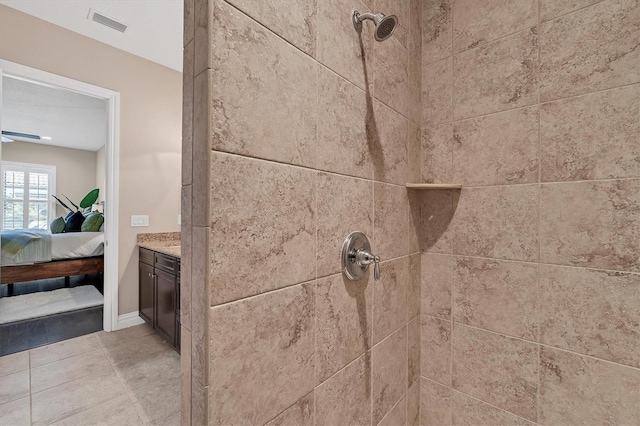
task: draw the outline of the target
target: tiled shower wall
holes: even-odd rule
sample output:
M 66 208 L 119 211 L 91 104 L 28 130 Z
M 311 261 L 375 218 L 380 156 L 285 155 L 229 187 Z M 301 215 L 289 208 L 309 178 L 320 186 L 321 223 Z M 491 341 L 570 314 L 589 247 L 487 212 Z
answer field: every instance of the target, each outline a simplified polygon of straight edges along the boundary
M 185 5 L 185 128 L 183 157 L 183 298 L 183 424 L 220 424 L 419 424 L 420 249 L 416 200 L 410 202 L 404 183 L 420 179 L 420 102 L 421 6 L 419 0 L 228 0 L 186 0 Z M 374 253 L 382 257 L 382 279 L 375 282 L 371 274 L 360 282 L 346 282 L 340 273 L 340 247 L 348 232 L 359 230 L 370 236 Z M 366 22 L 361 37 L 350 22 L 353 9 L 397 14 L 400 24 L 395 37 L 383 43 L 374 42 L 372 22 Z
M 422 197 L 421 420 L 422 425 L 534 424 L 557 425 L 598 424 L 621 425 L 640 424 L 640 86 L 640 10 L 637 0 L 574 1 L 558 0 L 424 0 L 422 59 L 422 176 L 425 181 L 463 183 L 461 192 L 432 191 Z

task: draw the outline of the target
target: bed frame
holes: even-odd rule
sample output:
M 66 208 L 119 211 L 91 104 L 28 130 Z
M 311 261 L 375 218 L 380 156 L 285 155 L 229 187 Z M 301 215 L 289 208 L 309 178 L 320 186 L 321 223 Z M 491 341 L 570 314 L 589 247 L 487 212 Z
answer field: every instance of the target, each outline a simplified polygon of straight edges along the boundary
M 8 284 L 45 279 L 66 277 L 68 282 L 68 276 L 71 276 L 98 273 L 104 271 L 104 256 L 64 260 L 57 260 L 49 262 L 24 265 L 6 266 L 2 267 L 0 271 L 0 284 Z

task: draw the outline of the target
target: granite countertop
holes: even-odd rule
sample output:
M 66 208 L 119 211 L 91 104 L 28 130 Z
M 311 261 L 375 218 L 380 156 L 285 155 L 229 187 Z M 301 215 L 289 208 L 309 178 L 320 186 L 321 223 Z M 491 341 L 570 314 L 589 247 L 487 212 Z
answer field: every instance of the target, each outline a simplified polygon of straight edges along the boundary
M 180 232 L 170 232 L 168 233 L 140 233 L 137 237 L 137 242 L 138 246 L 144 248 L 161 253 L 180 258 L 181 254 L 181 249 Z

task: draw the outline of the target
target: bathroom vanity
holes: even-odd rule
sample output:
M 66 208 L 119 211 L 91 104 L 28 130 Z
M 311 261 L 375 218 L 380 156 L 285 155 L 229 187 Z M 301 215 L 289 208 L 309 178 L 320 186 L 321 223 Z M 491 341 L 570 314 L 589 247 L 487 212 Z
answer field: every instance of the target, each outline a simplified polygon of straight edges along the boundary
M 142 243 L 139 243 L 139 314 L 153 329 L 180 353 L 180 266 L 179 247 L 162 247 L 154 248 L 154 244 L 147 244 L 144 248 Z

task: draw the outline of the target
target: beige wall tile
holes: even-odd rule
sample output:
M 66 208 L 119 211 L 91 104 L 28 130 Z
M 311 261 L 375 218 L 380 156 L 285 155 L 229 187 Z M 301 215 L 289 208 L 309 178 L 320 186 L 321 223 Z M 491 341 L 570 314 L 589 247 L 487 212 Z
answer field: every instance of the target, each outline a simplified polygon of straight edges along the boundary
M 380 183 L 374 183 L 374 233 L 372 245 L 375 254 L 380 256 L 383 261 L 402 256 L 407 255 L 409 251 L 408 232 L 408 204 L 407 191 L 404 187 Z
M 542 21 L 553 19 L 560 16 L 602 1 L 603 0 L 540 0 L 540 17 Z
M 407 320 L 410 320 L 416 317 L 420 314 L 421 297 L 421 257 L 420 252 L 409 256 L 409 279 L 407 287 Z
M 180 323 L 190 330 L 191 328 L 192 270 L 193 251 L 192 226 L 192 185 L 182 186 L 181 197 L 181 220 L 182 226 L 180 234 L 181 253 L 180 262 L 180 299 L 179 303 L 180 313 Z
M 452 424 L 451 401 L 451 389 L 422 377 L 420 384 L 420 398 L 421 402 L 420 407 L 421 426 L 449 426 Z
M 455 213 L 454 224 L 455 229 L 453 247 L 455 253 L 463 255 L 500 258 L 513 260 L 536 261 L 538 256 L 538 186 L 511 186 L 476 188 L 466 188 L 461 191 L 460 200 Z
M 210 205 L 211 200 L 210 196 L 211 184 L 210 174 L 211 168 L 211 145 L 210 141 L 211 127 L 211 112 L 209 108 L 211 103 L 211 71 L 206 71 L 197 76 L 194 81 L 193 143 L 192 152 L 193 157 L 192 172 L 193 177 L 192 188 L 192 226 L 209 227 L 211 222 Z
M 459 191 L 447 190 L 439 190 L 437 191 L 424 191 L 419 194 L 422 200 L 421 212 L 422 220 L 422 227 L 420 240 L 423 251 L 442 253 L 452 253 L 453 227 L 452 222 L 459 198 Z
M 383 42 L 378 42 L 374 43 L 374 89 L 375 97 L 404 116 L 409 117 L 411 112 L 409 75 L 408 64 L 408 50 L 395 38 L 391 38 Z M 408 5 L 408 0 L 403 2 Z
M 640 317 L 640 307 L 637 302 L 640 298 L 640 275 L 547 265 L 541 265 L 541 343 L 585 354 L 638 368 L 640 364 L 640 325 L 637 321 Z
M 455 119 L 461 119 L 530 105 L 537 102 L 538 70 L 538 36 L 535 29 L 526 30 L 465 52 L 455 55 L 453 62 L 453 107 Z
M 640 86 L 635 85 L 543 104 L 541 108 L 540 136 L 541 146 L 541 179 L 548 182 L 635 177 L 640 176 L 640 145 L 639 141 L 640 127 Z
M 451 320 L 451 312 L 452 308 L 451 304 L 453 275 L 454 272 L 453 267 L 454 257 L 446 255 L 427 253 L 422 253 L 421 258 L 421 313 L 435 317 Z
M 314 393 L 315 397 L 315 424 L 328 426 L 340 424 L 359 425 L 371 425 L 371 375 L 370 354 L 365 354 L 350 364 L 326 381 L 317 387 Z
M 241 422 L 255 424 L 269 421 L 312 390 L 314 386 L 314 283 L 308 283 L 291 287 L 256 297 L 212 308 L 209 315 L 210 373 L 209 422 L 216 424 Z
M 545 263 L 559 264 L 617 270 L 640 271 L 640 260 L 638 256 L 640 249 L 640 180 L 588 182 L 541 185 L 540 237 L 541 261 Z
M 194 38 L 195 24 L 195 0 L 184 0 L 183 17 L 184 21 L 183 36 L 183 45 L 185 46 L 191 42 Z
M 316 209 L 315 172 L 304 169 L 224 154 L 214 153 L 212 159 L 212 187 L 217 189 L 212 193 L 212 237 L 211 248 L 213 252 L 210 292 L 212 306 L 315 278 L 316 251 L 315 246 Z M 247 259 L 253 260 L 250 269 L 246 266 Z
M 453 5 L 453 50 L 457 52 L 473 48 L 499 38 L 536 25 L 538 20 L 538 0 L 513 1 L 509 0 L 492 0 L 480 2 L 473 0 L 454 0 Z
M 422 12 L 423 4 L 422 0 L 410 0 L 409 13 L 410 11 L 409 20 L 409 38 L 408 42 L 409 58 L 417 62 L 417 63 L 421 68 L 422 62 Z
M 275 418 L 266 424 L 266 426 L 314 426 L 314 395 L 312 391 L 311 393 L 302 398 Z
M 540 357 L 540 395 L 539 406 L 540 416 L 539 421 L 543 424 L 636 424 L 640 423 L 640 371 L 634 369 L 545 347 L 542 347 Z
M 316 52 L 316 0 L 309 1 L 303 0 L 288 2 L 284 8 L 278 0 L 228 0 L 228 2 L 295 46 L 313 57 Z
M 538 181 L 538 161 L 539 137 L 538 106 L 489 115 L 455 123 L 453 127 L 453 182 L 465 185 L 499 185 L 533 183 Z
M 194 11 L 194 34 L 195 48 L 194 75 L 198 75 L 205 70 L 211 68 L 210 45 L 211 38 L 210 33 L 210 24 L 209 20 L 213 11 L 209 9 L 210 0 L 195 0 Z
M 421 165 L 422 161 L 421 154 L 422 147 L 421 134 L 421 127 L 409 121 L 408 131 L 407 150 L 407 162 L 408 164 L 407 181 L 403 183 L 412 182 L 421 182 Z
M 417 316 L 407 324 L 408 367 L 407 388 L 411 388 L 413 384 L 419 382 L 420 374 L 420 362 L 421 340 L 420 341 L 421 318 Z
M 457 426 L 499 425 L 526 426 L 533 426 L 536 424 L 487 404 L 454 390 L 452 401 L 452 416 L 453 424 Z
M 374 180 L 379 181 L 403 185 L 407 182 L 408 174 L 408 160 L 407 155 L 408 133 L 408 123 L 407 119 L 395 111 L 377 100 L 374 100 L 374 112 L 373 119 L 370 124 L 374 130 L 376 136 L 376 140 L 374 154 Z
M 409 254 L 417 254 L 421 253 L 422 223 L 421 211 L 422 207 L 422 191 L 412 190 L 407 189 L 407 196 L 409 208 L 408 223 L 408 236 Z
M 372 424 L 378 424 L 394 406 L 406 392 L 407 386 L 407 327 L 402 327 L 374 347 L 371 352 L 372 366 Z
M 192 229 L 193 247 L 193 253 L 200 253 L 198 262 L 194 259 L 192 266 L 192 299 L 191 304 L 192 310 L 191 347 L 192 360 L 191 364 L 192 384 L 192 423 L 201 424 L 206 418 L 206 394 L 205 387 L 208 382 L 208 368 L 209 364 L 208 347 L 209 338 L 208 331 L 209 299 L 210 259 L 211 247 L 210 243 L 211 233 L 209 228 L 194 228 Z
M 339 74 L 363 90 L 373 87 L 373 58 L 374 28 L 369 21 L 364 23 L 360 34 L 353 27 L 352 12 L 357 9 L 360 13 L 371 12 L 370 7 L 373 7 L 373 1 L 367 6 L 358 0 L 326 0 L 318 2 L 318 8 L 317 55 L 318 61 Z
M 538 293 L 539 267 L 535 264 L 464 257 L 456 257 L 453 278 L 453 319 L 457 322 L 537 342 L 538 334 Z
M 2 417 L 0 420 L 0 425 L 7 426 L 31 426 L 30 407 L 30 397 L 28 396 L 20 399 L 0 405 L 0 409 L 2 413 Z
M 372 179 L 374 174 L 374 157 L 379 145 L 379 138 L 370 124 L 373 118 L 373 111 L 372 100 L 366 93 L 338 75 L 319 65 L 319 72 L 318 144 L 317 165 L 319 169 L 363 178 Z
M 406 397 L 403 396 L 401 400 L 397 402 L 395 406 L 391 409 L 378 425 L 381 426 L 390 426 L 407 425 L 407 402 Z
M 374 291 L 373 322 L 373 341 L 375 345 L 407 322 L 407 290 L 409 278 L 409 257 L 404 257 L 393 260 L 380 263 L 381 276 L 380 280 L 373 280 Z
M 423 314 L 421 317 L 421 376 L 430 379 L 447 386 L 451 386 L 451 334 L 452 322 L 439 319 Z
M 191 364 L 192 352 L 192 344 L 191 331 L 183 325 L 181 327 L 181 335 L 180 372 L 181 386 L 180 390 L 181 400 L 180 411 L 181 415 L 180 424 L 188 425 L 192 424 L 191 411 L 192 383 L 192 368 Z
M 317 246 L 317 270 L 320 277 L 341 272 L 341 256 L 342 244 L 349 233 L 356 231 L 364 232 L 371 240 L 373 229 L 373 182 L 343 176 L 320 173 L 318 179 Z
M 632 83 L 640 81 L 640 51 L 638 47 L 640 40 L 640 21 L 638 17 L 638 5 L 636 0 L 607 0 L 592 6 L 582 9 L 553 21 L 542 24 L 540 31 L 540 97 L 543 102 Z
M 316 329 L 315 345 L 316 355 L 316 375 L 317 383 L 322 382 L 371 348 L 372 303 L 373 299 L 373 276 L 370 272 L 365 279 L 357 282 L 349 281 L 341 274 L 318 280 L 316 290 L 316 309 L 315 313 Z
M 454 142 L 453 125 L 450 123 L 429 127 L 422 129 L 422 182 L 429 183 L 452 183 L 453 175 L 453 150 Z
M 194 100 L 194 78 L 195 40 L 185 45 L 183 52 L 183 79 L 182 112 L 182 144 L 181 163 L 182 185 L 188 185 L 192 183 L 193 147 L 193 122 Z M 195 1 L 189 0 L 184 3 L 186 13 L 190 3 L 192 8 Z M 185 22 L 189 17 L 185 16 Z
M 452 52 L 452 0 L 422 0 L 422 63 L 427 64 L 451 56 Z
M 535 422 L 537 417 L 538 359 L 538 349 L 535 344 L 480 330 L 467 327 L 456 323 L 453 328 L 452 346 L 453 356 L 453 388 L 527 419 Z
M 432 127 L 438 124 L 450 122 L 453 118 L 452 91 L 452 58 L 449 57 L 441 60 L 423 65 L 422 70 L 422 97 L 422 125 Z
M 420 378 L 407 390 L 406 398 L 407 409 L 407 413 L 406 426 L 420 426 Z
M 216 150 L 269 159 L 304 166 L 314 166 L 316 161 L 316 118 L 318 113 L 317 92 L 317 67 L 313 60 L 245 15 L 221 1 L 215 15 L 212 56 L 213 60 L 212 87 L 212 146 Z

